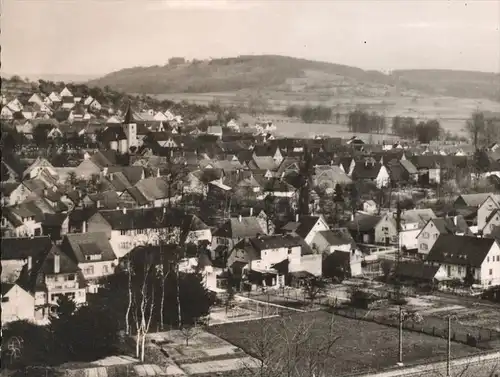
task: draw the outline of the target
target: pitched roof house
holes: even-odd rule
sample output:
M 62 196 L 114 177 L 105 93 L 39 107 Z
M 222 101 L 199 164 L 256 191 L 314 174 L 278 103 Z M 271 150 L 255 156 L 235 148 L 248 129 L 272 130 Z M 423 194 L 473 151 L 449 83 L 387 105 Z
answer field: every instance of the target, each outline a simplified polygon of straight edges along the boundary
M 432 247 L 426 259 L 426 263 L 440 266 L 439 270 L 436 276 L 439 278 L 448 280 L 465 279 L 467 275 L 471 275 L 476 283 L 486 287 L 493 285 L 500 285 L 500 247 L 497 240 L 490 238 L 481 238 L 465 236 L 449 235 L 440 235 Z

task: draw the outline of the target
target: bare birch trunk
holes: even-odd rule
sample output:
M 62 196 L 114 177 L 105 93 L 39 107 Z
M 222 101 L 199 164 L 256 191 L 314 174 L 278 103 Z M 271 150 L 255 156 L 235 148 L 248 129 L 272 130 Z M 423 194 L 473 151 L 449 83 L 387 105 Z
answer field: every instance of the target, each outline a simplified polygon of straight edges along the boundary
M 141 331 L 142 330 L 138 329 L 136 339 L 136 358 L 140 359 L 140 349 L 141 335 Z
M 163 331 L 164 327 L 164 306 L 165 286 L 164 263 L 163 250 L 162 246 L 161 245 L 160 248 L 160 253 L 161 273 L 161 291 L 160 312 L 160 330 Z
M 141 362 L 144 362 L 145 360 L 145 346 L 146 334 L 143 334 L 141 344 Z
M 130 325 L 129 318 L 132 305 L 132 278 L 131 273 L 132 275 L 131 267 L 130 258 L 128 258 L 128 265 L 127 269 L 128 275 L 128 304 L 126 314 L 125 316 L 126 334 L 129 335 L 131 331 L 130 330 Z
M 176 268 L 176 293 L 178 316 L 178 321 L 179 327 L 182 327 L 182 317 L 181 310 L 180 295 L 179 272 L 179 261 L 177 261 Z

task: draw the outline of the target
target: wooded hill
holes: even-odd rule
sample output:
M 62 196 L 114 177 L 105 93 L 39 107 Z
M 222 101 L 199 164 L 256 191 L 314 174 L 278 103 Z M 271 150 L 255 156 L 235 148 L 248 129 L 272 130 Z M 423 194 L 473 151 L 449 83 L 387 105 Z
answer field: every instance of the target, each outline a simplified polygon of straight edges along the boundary
M 170 63 L 163 66 L 137 67 L 125 69 L 111 73 L 103 77 L 89 82 L 91 85 L 106 86 L 132 93 L 148 93 L 152 94 L 173 93 L 192 93 L 231 92 L 245 90 L 313 91 L 319 87 L 323 89 L 330 87 L 342 88 L 344 94 L 350 95 L 349 87 L 359 95 L 359 88 L 367 86 L 382 93 L 396 87 L 403 90 L 412 90 L 431 95 L 440 95 L 477 98 L 488 98 L 500 101 L 500 74 L 466 71 L 438 70 L 400 70 L 387 74 L 377 71 L 367 71 L 355 67 L 283 56 L 269 55 L 257 55 L 199 61 L 195 60 L 188 62 L 181 58 L 171 59 Z

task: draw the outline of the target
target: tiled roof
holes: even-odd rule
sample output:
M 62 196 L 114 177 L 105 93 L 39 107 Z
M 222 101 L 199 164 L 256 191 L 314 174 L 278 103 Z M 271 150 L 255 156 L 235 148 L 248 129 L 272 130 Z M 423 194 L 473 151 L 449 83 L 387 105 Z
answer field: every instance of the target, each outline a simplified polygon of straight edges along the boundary
M 213 236 L 232 238 L 234 239 L 239 238 L 243 238 L 254 237 L 260 234 L 267 234 L 266 230 L 262 227 L 261 223 L 257 217 L 242 217 L 240 218 L 232 218 L 224 223 L 221 227 L 214 232 Z
M 49 251 L 52 246 L 52 242 L 49 236 L 38 236 L 40 237 L 14 238 L 1 237 L 1 260 L 22 260 L 27 259 L 29 255 L 34 259 L 38 258 L 43 254 Z
M 99 261 L 111 261 L 116 259 L 116 256 L 108 240 L 106 233 L 96 232 L 89 232 L 85 233 L 69 233 L 64 236 L 61 248 L 65 253 L 75 258 L 77 263 L 87 263 L 86 256 L 92 254 L 101 254 L 103 258 Z
M 426 261 L 456 265 L 469 266 L 477 268 L 481 267 L 483 262 L 491 248 L 496 241 L 492 238 L 480 238 L 467 236 L 448 235 L 440 235 L 432 247 L 427 257 Z
M 104 210 L 99 212 L 114 230 L 127 230 L 138 229 L 161 228 L 175 227 L 179 228 L 182 226 L 184 219 L 184 212 L 178 209 L 167 209 L 165 208 L 157 207 L 155 208 L 133 209 L 128 209 L 124 212 L 121 210 Z

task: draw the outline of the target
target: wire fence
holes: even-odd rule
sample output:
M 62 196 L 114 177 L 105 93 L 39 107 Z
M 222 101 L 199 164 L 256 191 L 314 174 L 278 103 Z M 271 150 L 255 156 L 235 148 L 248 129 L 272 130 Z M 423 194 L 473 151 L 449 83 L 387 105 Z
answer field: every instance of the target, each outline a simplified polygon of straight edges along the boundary
M 457 342 L 480 348 L 490 349 L 489 342 L 500 340 L 500 332 L 491 329 L 481 328 L 474 326 L 466 325 L 452 321 L 451 330 L 451 340 Z M 331 309 L 334 314 L 344 317 L 371 322 L 393 327 L 398 328 L 400 324 L 398 315 L 390 316 L 372 311 L 350 307 L 341 308 L 337 307 Z M 448 321 L 432 317 L 424 317 L 423 321 L 406 320 L 402 322 L 403 329 L 446 339 L 448 338 Z

